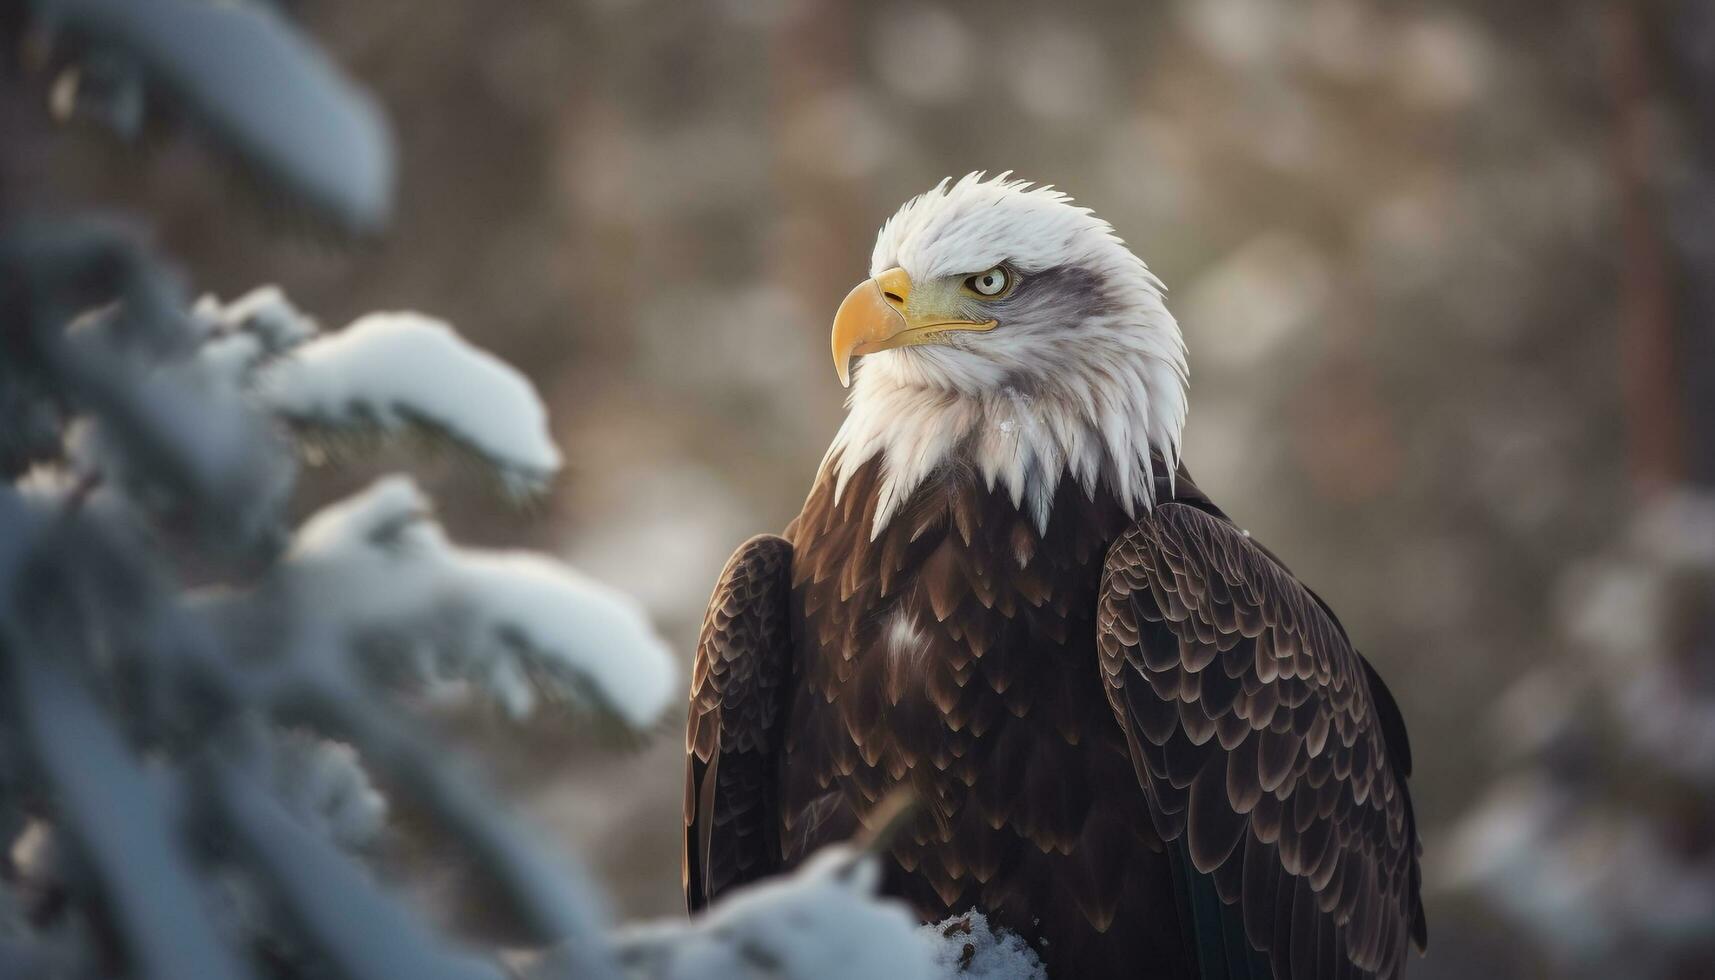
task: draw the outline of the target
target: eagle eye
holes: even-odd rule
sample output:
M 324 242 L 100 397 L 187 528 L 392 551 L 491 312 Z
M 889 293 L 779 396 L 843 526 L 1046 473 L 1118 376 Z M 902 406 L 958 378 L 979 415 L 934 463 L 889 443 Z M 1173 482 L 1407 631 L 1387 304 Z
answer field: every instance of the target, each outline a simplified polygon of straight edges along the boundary
M 1008 289 L 1012 281 L 1011 274 L 1003 267 L 997 266 L 988 270 L 969 277 L 965 281 L 966 287 L 980 296 L 990 298 L 1000 295 Z

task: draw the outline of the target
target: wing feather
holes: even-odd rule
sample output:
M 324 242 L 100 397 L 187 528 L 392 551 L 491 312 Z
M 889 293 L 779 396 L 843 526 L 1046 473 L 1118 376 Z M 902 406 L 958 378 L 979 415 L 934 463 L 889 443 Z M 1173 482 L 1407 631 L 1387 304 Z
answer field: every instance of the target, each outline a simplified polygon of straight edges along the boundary
M 1211 876 L 1231 922 L 1241 923 L 1248 944 L 1268 957 L 1275 977 L 1398 977 L 1409 940 L 1424 945 L 1416 826 L 1405 782 L 1411 759 L 1397 705 L 1322 601 L 1244 533 L 1204 508 L 1166 502 L 1135 523 L 1109 550 L 1097 615 L 1102 674 L 1159 834 L 1186 847 L 1195 871 Z
M 695 912 L 732 887 L 755 879 L 779 868 L 778 761 L 781 722 L 791 673 L 791 633 L 788 619 L 792 546 L 782 537 L 761 534 L 740 545 L 721 574 L 704 618 L 693 667 L 686 738 L 687 772 L 684 807 L 685 837 L 682 877 L 689 908 Z

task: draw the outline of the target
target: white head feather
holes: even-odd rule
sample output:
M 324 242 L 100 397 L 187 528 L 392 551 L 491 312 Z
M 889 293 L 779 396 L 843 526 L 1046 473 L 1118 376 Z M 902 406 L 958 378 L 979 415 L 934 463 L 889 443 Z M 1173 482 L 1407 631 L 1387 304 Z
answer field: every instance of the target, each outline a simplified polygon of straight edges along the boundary
M 822 465 L 837 465 L 837 495 L 860 465 L 880 454 L 883 474 L 872 537 L 880 532 L 913 491 L 961 452 L 991 487 L 1001 484 L 1044 532 L 1061 475 L 1069 473 L 1091 497 L 1103 485 L 1131 513 L 1153 505 L 1152 450 L 1164 459 L 1170 480 L 1177 466 L 1186 411 L 1188 370 L 1182 334 L 1162 300 L 1163 285 L 1115 234 L 1110 225 L 1053 188 L 974 173 L 913 198 L 882 226 L 872 256 L 871 275 L 900 266 L 914 283 L 974 275 L 1003 263 L 1020 276 L 1016 290 L 992 307 L 999 325 L 991 331 L 952 334 L 948 345 L 905 347 L 869 355 L 860 360 L 847 416 Z

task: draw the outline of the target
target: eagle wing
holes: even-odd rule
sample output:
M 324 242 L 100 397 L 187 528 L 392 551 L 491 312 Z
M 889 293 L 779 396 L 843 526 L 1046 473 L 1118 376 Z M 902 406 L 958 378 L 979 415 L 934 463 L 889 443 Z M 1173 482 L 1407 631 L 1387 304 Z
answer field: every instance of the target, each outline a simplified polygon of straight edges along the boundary
M 1187 864 L 1187 901 L 1205 976 L 1253 976 L 1264 962 L 1275 978 L 1397 977 L 1409 939 L 1423 949 L 1427 932 L 1420 899 L 1419 842 L 1406 783 L 1410 765 L 1403 724 L 1391 696 L 1322 602 L 1244 532 L 1198 507 L 1168 502 L 1135 523 L 1109 548 L 1098 603 L 1098 650 L 1108 696 L 1124 733 L 1157 830 Z
M 733 886 L 764 876 L 780 867 L 781 855 L 777 823 L 778 733 L 791 671 L 792 642 L 788 616 L 792 546 L 784 537 L 760 534 L 741 545 L 728 562 L 713 593 L 702 626 L 693 668 L 686 738 L 687 766 L 684 813 L 686 835 L 682 872 L 688 907 L 695 912 Z

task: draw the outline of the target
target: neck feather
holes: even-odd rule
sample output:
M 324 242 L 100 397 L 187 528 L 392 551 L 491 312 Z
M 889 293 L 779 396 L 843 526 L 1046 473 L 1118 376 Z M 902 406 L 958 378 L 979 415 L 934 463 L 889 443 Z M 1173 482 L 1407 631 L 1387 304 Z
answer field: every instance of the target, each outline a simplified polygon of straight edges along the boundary
M 1030 515 L 1039 533 L 1045 533 L 1060 479 L 1073 478 L 1092 500 L 1100 487 L 1113 494 L 1129 516 L 1154 506 L 1153 452 L 1165 463 L 1170 484 L 1177 466 L 1186 404 L 1183 377 L 1172 365 L 1146 365 L 1121 374 L 1097 371 L 1052 388 L 1027 384 L 1005 385 L 975 394 L 909 383 L 899 371 L 860 370 L 847 417 L 821 463 L 821 476 L 834 478 L 836 501 L 859 466 L 880 456 L 881 479 L 871 538 L 878 536 L 917 488 L 946 467 L 962 468 L 991 488 L 1003 485 L 1016 505 Z

